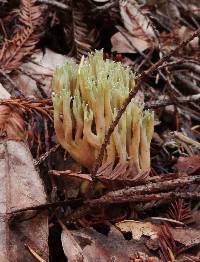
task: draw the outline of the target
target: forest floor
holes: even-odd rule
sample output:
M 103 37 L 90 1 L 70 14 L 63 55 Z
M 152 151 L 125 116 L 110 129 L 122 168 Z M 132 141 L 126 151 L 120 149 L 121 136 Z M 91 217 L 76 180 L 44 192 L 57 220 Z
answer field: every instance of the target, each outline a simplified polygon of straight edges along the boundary
M 185 262 L 200 261 L 200 96 L 200 1 L 182 0 L 57 0 L 0 0 L 0 201 L 0 261 L 70 261 L 105 262 L 110 261 L 165 262 L 170 261 Z M 79 63 L 93 50 L 102 50 L 105 59 L 122 63 L 124 67 L 129 67 L 135 74 L 135 86 L 118 112 L 115 120 L 111 125 L 91 172 L 78 163 L 59 145 L 54 128 L 54 106 L 52 100 L 52 78 L 57 67 L 68 61 Z M 139 173 L 130 179 L 126 174 L 126 168 L 102 171 L 102 158 L 110 137 L 124 112 L 128 103 L 135 97 L 143 101 L 145 108 L 154 112 L 154 132 L 151 142 L 151 167 L 147 172 Z M 85 183 L 89 183 L 89 190 L 83 190 Z

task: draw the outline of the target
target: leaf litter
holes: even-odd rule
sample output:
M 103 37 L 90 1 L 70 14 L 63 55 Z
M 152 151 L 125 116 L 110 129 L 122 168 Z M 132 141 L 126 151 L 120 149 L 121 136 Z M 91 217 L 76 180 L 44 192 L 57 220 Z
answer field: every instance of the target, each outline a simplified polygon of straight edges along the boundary
M 199 261 L 199 200 L 200 196 L 199 177 L 200 106 L 198 97 L 200 80 L 199 47 L 199 32 L 192 38 L 188 45 L 184 44 L 179 48 L 184 41 L 199 28 L 199 1 L 157 1 L 91 1 L 61 1 L 23 0 L 18 2 L 0 1 L 0 97 L 0 131 L 1 203 L 0 207 L 1 219 L 0 228 L 1 232 L 0 261 L 77 261 Z M 151 171 L 138 173 L 131 180 L 126 171 L 126 164 L 120 164 L 111 169 L 109 165 L 100 167 L 96 175 L 89 172 L 72 158 L 68 152 L 58 146 L 53 124 L 53 106 L 51 96 L 52 90 L 51 83 L 54 72 L 57 67 L 68 61 L 78 62 L 92 50 L 104 48 L 105 58 L 129 65 L 138 78 L 143 74 L 139 92 L 149 109 L 154 108 L 155 120 L 154 133 L 151 145 Z M 155 73 L 148 74 L 148 69 L 164 56 L 176 48 L 178 49 L 161 63 L 156 69 Z

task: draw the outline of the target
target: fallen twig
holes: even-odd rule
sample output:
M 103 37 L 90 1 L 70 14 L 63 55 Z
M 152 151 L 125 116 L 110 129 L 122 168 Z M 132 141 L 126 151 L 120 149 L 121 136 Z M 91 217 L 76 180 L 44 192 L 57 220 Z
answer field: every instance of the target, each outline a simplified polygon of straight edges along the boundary
M 69 6 L 59 2 L 60 1 L 50 0 L 37 0 L 37 2 L 51 5 L 59 8 L 65 10 L 70 10 L 70 7 Z
M 100 198 L 102 203 L 105 201 L 106 202 L 112 201 L 116 201 L 127 197 L 131 199 L 131 197 L 135 197 L 135 195 L 140 194 L 153 193 L 163 191 L 171 190 L 177 187 L 181 187 L 181 186 L 200 181 L 200 176 L 190 176 L 188 177 L 175 179 L 161 182 L 148 183 L 148 184 L 126 188 L 119 190 L 114 191 L 106 194 Z
M 56 145 L 49 150 L 39 157 L 39 159 L 35 160 L 34 161 L 34 165 L 37 166 L 39 165 L 46 160 L 49 156 L 50 155 L 55 152 L 57 151 L 57 149 L 61 146 L 58 144 Z
M 44 210 L 50 208 L 55 208 L 59 206 L 64 206 L 69 205 L 75 203 L 83 203 L 83 205 L 76 210 L 73 214 L 70 215 L 65 219 L 70 220 L 74 220 L 84 216 L 86 214 L 94 207 L 102 207 L 114 203 L 137 202 L 147 202 L 152 200 L 171 199 L 177 198 L 192 199 L 200 199 L 200 193 L 198 192 L 192 193 L 188 192 L 184 193 L 176 192 L 158 193 L 161 191 L 171 190 L 177 187 L 180 187 L 188 184 L 195 183 L 200 181 L 200 176 L 188 176 L 190 177 L 181 178 L 160 182 L 149 183 L 145 185 L 137 186 L 114 191 L 106 194 L 97 199 L 91 199 L 84 201 L 80 199 L 72 200 L 68 200 L 45 204 L 26 208 L 17 210 L 6 214 L 11 216 L 20 213 L 27 211 L 34 210 Z
M 179 198 L 187 199 L 189 200 L 196 199 L 200 199 L 200 193 L 198 192 L 194 193 L 188 192 L 183 193 L 177 192 L 168 192 L 166 193 L 160 193 L 145 195 L 141 194 L 139 195 L 129 196 L 117 198 L 117 199 L 113 198 L 108 201 L 103 198 L 103 197 L 89 201 L 89 200 L 82 206 L 76 210 L 73 214 L 69 215 L 69 217 L 65 218 L 69 221 L 74 221 L 86 215 L 94 208 L 100 207 L 104 207 L 108 205 L 116 203 L 139 202 L 147 202 L 155 200 L 160 200 L 164 199 L 170 201 L 168 200 L 173 200 Z
M 170 99 L 160 100 L 159 101 L 159 97 L 157 101 L 155 101 L 147 102 L 145 105 L 145 109 L 155 109 L 160 107 L 164 107 L 170 105 L 174 105 L 178 106 L 180 104 L 188 104 L 186 103 L 191 102 L 200 101 L 200 94 L 195 94 L 197 95 L 186 96 L 188 97 L 180 97 L 175 99 L 177 100 L 174 100 L 174 101 Z
M 0 68 L 0 74 L 8 80 L 8 83 L 9 81 L 12 87 L 9 93 L 12 93 L 13 91 L 14 90 L 17 95 L 16 96 L 24 97 L 24 94 L 20 91 L 15 83 L 9 76 L 9 75 L 2 70 Z

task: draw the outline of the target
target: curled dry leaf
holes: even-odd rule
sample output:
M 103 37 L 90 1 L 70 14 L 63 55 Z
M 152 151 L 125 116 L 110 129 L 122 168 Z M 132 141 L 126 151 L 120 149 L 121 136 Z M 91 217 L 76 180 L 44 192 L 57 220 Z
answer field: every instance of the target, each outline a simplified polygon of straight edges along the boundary
M 150 24 L 150 20 L 142 13 L 136 1 L 132 0 L 127 0 L 129 1 L 121 1 L 120 7 L 120 11 L 124 24 L 125 28 L 136 37 L 140 38 L 140 37 L 147 40 L 155 37 L 155 34 L 153 29 Z
M 111 37 L 112 46 L 113 46 L 112 50 L 121 53 L 134 53 L 138 51 L 142 52 L 153 45 L 156 41 L 156 39 L 154 31 L 147 16 L 142 13 L 136 1 L 132 0 L 127 1 L 120 1 L 120 11 L 121 15 L 124 25 L 125 29 L 119 26 L 116 28 L 120 31 Z

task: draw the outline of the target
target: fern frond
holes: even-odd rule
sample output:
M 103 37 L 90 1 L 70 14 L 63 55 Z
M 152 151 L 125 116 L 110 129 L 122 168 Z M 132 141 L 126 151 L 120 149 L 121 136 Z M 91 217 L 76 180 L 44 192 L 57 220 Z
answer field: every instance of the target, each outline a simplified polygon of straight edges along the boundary
M 8 72 L 20 66 L 23 58 L 30 54 L 39 40 L 39 36 L 38 29 L 41 25 L 43 20 L 42 16 L 42 12 L 40 7 L 36 5 L 34 0 L 21 0 L 21 3 L 19 17 L 19 28 L 14 34 L 11 40 L 6 40 L 0 50 L 0 69 Z
M 191 209 L 190 208 L 185 202 L 183 199 L 179 199 L 172 203 L 168 210 L 166 215 L 168 218 L 176 220 L 184 223 L 185 224 L 191 224 L 193 222 Z

